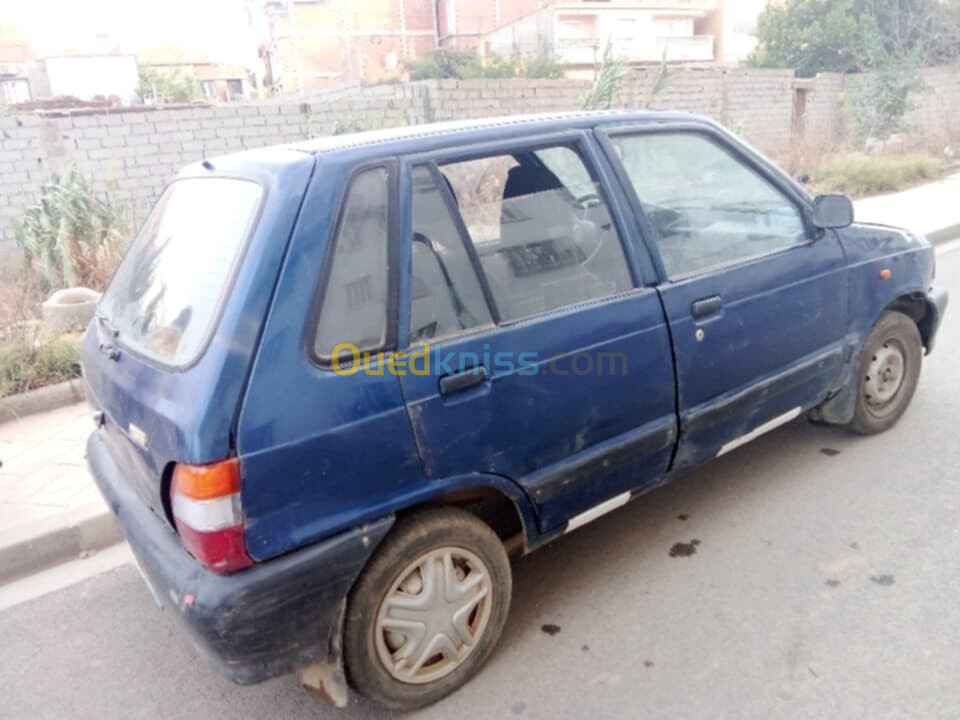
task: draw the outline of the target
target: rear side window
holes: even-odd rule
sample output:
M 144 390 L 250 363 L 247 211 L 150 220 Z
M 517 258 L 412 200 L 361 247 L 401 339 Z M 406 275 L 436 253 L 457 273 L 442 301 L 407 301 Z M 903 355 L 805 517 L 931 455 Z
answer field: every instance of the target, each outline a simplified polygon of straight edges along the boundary
M 168 186 L 141 229 L 115 274 L 100 303 L 99 312 L 117 329 L 119 341 L 125 346 L 163 364 L 180 367 L 191 364 L 198 358 L 210 334 L 258 210 L 262 191 L 256 183 L 242 180 L 219 178 L 180 179 Z
M 333 256 L 323 295 L 314 347 L 315 354 L 324 362 L 329 362 L 337 345 L 351 345 L 360 351 L 380 350 L 386 345 L 389 265 L 388 260 L 388 175 L 385 168 L 374 168 L 360 173 L 354 177 L 348 189 L 332 250 Z
M 572 147 L 563 145 L 444 164 L 441 169 L 452 190 L 502 320 L 516 320 L 589 301 L 603 299 L 631 289 L 633 285 L 620 238 L 600 186 L 582 156 Z

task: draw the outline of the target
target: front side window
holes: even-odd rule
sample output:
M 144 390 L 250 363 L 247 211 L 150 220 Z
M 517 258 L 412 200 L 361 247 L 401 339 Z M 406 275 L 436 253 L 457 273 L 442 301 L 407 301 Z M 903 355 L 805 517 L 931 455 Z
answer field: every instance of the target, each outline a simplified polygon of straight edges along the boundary
M 593 300 L 605 298 L 631 289 L 633 284 L 620 239 L 600 187 L 579 153 L 570 146 L 557 146 L 444 164 L 441 170 L 455 198 L 502 320 L 515 320 Z
M 100 303 L 98 312 L 116 328 L 121 343 L 163 364 L 180 367 L 190 364 L 197 358 L 211 333 L 217 312 L 225 297 L 237 262 L 258 210 L 262 193 L 261 186 L 249 181 L 221 178 L 179 179 L 168 186 L 145 222 L 117 270 Z
M 352 345 L 360 351 L 380 350 L 385 346 L 387 333 L 388 263 L 388 173 L 384 167 L 361 171 L 351 182 L 343 204 L 336 237 L 330 250 L 333 255 L 323 295 L 314 347 L 315 355 L 329 362 L 337 345 Z
M 700 135 L 689 133 L 648 133 L 612 138 L 613 144 L 643 207 L 654 228 L 660 254 L 669 278 L 675 279 L 777 252 L 807 242 L 805 229 L 799 208 L 767 180 L 713 142 Z

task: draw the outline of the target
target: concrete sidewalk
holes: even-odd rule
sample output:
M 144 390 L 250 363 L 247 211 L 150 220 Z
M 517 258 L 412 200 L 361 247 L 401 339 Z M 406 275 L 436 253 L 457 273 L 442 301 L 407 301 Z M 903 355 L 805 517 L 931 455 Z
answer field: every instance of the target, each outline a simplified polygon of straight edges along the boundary
M 87 403 L 80 403 L 0 424 L 0 550 L 0 583 L 20 575 L 71 559 L 82 553 L 120 541 L 121 534 L 87 472 L 84 458 L 85 442 L 93 427 Z M 959 173 L 940 181 L 894 194 L 861 200 L 855 203 L 857 220 L 905 227 L 942 242 L 960 237 L 960 177 Z
M 16 421 L 0 424 L 0 517 L 0 531 L 13 530 L 60 513 L 72 511 L 92 504 L 107 508 L 88 476 L 84 455 L 86 440 L 93 428 L 90 407 L 85 403 L 77 403 L 48 412 L 32 415 Z
M 960 173 L 956 173 L 937 182 L 925 184 L 896 193 L 866 198 L 855 202 L 855 219 L 860 222 L 871 222 L 901 227 L 928 236 L 932 242 L 942 242 L 960 237 Z
M 0 424 L 0 576 L 1 583 L 120 541 L 121 534 L 86 469 L 85 443 L 93 427 L 90 407 L 85 403 L 78 403 Z

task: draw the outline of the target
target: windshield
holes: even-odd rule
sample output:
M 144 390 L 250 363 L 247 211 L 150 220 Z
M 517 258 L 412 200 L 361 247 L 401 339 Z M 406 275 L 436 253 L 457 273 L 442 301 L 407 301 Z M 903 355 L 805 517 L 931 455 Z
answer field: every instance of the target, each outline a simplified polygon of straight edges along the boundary
M 196 178 L 176 181 L 167 187 L 121 263 L 100 303 L 99 312 L 115 329 L 122 344 L 166 365 L 185 366 L 196 360 L 203 348 L 259 205 L 262 188 L 253 182 L 220 178 Z

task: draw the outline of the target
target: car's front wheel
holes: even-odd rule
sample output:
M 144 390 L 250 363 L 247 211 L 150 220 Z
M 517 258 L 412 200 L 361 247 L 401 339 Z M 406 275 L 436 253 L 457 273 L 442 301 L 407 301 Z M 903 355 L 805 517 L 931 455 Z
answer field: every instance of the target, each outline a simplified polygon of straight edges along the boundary
M 904 413 L 914 394 L 920 375 L 923 353 L 922 342 L 916 325 L 910 317 L 896 311 L 887 311 L 880 318 L 866 339 L 860 355 L 858 393 L 854 417 L 848 428 L 860 434 L 873 434 L 885 431 L 894 425 Z
M 467 682 L 487 660 L 498 639 L 508 613 L 511 593 L 511 570 L 503 544 L 490 527 L 472 515 L 456 508 L 430 508 L 400 519 L 362 573 L 349 596 L 344 628 L 344 656 L 349 680 L 361 694 L 393 710 L 410 710 L 433 703 Z

